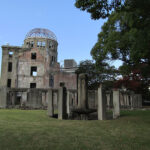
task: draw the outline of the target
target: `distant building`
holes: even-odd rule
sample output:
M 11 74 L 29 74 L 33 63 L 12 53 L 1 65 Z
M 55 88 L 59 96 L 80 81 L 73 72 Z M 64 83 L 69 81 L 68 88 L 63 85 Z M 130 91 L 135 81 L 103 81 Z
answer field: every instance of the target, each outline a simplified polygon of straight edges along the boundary
M 59 63 L 57 59 L 58 55 L 57 47 L 58 49 L 58 43 L 56 37 L 54 33 L 47 29 L 35 28 L 28 33 L 25 38 L 23 47 L 16 46 L 4 45 L 2 47 L 2 66 L 1 71 L 0 94 L 0 108 L 24 107 L 31 108 L 46 108 L 48 104 L 48 98 L 49 100 L 48 91 L 51 89 L 53 92 L 52 96 L 54 104 L 57 105 L 58 99 L 58 90 L 61 82 L 65 82 L 65 87 L 69 90 L 75 90 L 76 92 L 77 86 L 77 76 L 75 73 L 76 68 L 75 67 L 75 61 L 71 64 L 69 64 L 69 68 L 61 68 Z M 69 61 L 71 60 L 66 60 Z
M 68 59 L 64 61 L 64 69 L 60 69 L 60 65 L 57 60 L 58 53 L 57 49 L 58 47 L 58 43 L 56 37 L 54 33 L 47 29 L 35 28 L 30 31 L 26 36 L 24 41 L 24 45 L 22 47 L 6 45 L 2 46 L 2 58 L 1 81 L 1 86 L 11 88 L 58 88 L 60 82 L 65 82 L 68 89 L 76 89 L 77 87 L 75 70 L 77 65 L 75 61 L 71 59 L 71 60 Z

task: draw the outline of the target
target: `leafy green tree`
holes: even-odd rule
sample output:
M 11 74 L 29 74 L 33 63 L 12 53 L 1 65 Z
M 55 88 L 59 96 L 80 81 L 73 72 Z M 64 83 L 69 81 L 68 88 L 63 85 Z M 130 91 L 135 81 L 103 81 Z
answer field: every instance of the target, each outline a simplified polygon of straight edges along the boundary
M 76 71 L 77 74 L 86 73 L 88 77 L 88 83 L 89 89 L 97 89 L 100 83 L 106 83 L 106 81 L 112 81 L 110 82 L 114 81 L 117 75 L 117 71 L 114 66 L 110 67 L 109 65 L 105 63 L 105 66 L 103 63 L 103 67 L 99 66 L 100 67 L 96 67 L 96 65 L 93 60 L 84 60 L 86 61 L 81 61 L 79 65 L 77 70 Z
M 109 63 L 110 66 L 106 65 L 109 62 L 116 60 L 120 60 L 124 63 L 119 69 L 120 73 L 125 77 L 130 76 L 136 68 L 140 68 L 140 74 L 142 82 L 140 80 L 142 87 L 146 87 L 148 89 L 150 78 L 150 10 L 149 12 L 150 4 L 150 0 L 115 0 L 76 0 L 76 7 L 91 14 L 92 19 L 109 18 L 104 24 L 101 31 L 98 35 L 98 40 L 92 49 L 91 54 L 96 63 L 96 68 L 100 68 L 101 71 L 104 71 L 106 66 L 111 67 L 111 63 Z M 139 76 L 139 73 L 135 74 Z
M 116 10 L 121 8 L 123 6 L 124 2 L 124 0 L 76 0 L 75 6 L 81 10 L 85 11 L 85 10 L 89 13 L 91 14 L 91 18 L 94 19 L 96 19 L 103 18 L 103 19 L 107 17 L 111 14 L 112 10 L 116 9 Z

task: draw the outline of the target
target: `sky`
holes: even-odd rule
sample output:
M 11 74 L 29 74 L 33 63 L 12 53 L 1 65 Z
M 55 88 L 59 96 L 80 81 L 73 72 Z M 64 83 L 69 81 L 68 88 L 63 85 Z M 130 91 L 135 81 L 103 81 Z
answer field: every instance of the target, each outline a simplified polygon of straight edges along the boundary
M 34 28 L 46 28 L 54 32 L 57 38 L 58 42 L 58 60 L 62 65 L 64 59 L 74 59 L 78 63 L 83 60 L 92 59 L 90 52 L 97 40 L 97 34 L 99 33 L 104 22 L 102 19 L 98 20 L 92 20 L 89 13 L 81 11 L 74 6 L 75 0 L 1 0 L 0 5 L 0 47 L 7 44 L 15 46 L 21 46 L 27 33 Z M 0 63 L 1 61 L 1 47 L 0 49 Z

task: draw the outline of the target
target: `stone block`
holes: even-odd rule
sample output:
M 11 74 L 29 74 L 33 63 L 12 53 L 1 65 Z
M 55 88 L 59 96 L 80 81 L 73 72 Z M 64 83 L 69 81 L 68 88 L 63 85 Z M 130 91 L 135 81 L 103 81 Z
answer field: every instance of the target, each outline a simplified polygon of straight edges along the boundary
M 113 118 L 115 119 L 119 117 L 120 115 L 120 105 L 119 94 L 119 90 L 113 90 Z

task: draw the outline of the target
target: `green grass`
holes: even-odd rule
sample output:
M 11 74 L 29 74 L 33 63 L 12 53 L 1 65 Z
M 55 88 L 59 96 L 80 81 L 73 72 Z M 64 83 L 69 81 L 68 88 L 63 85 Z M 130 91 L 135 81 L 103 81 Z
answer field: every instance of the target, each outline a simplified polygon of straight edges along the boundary
M 47 115 L 47 111 L 41 110 L 4 110 L 0 109 L 0 150 L 150 150 L 150 111 L 125 111 L 121 112 L 121 116 L 118 120 L 96 121 L 90 121 L 60 120 L 49 118 Z

